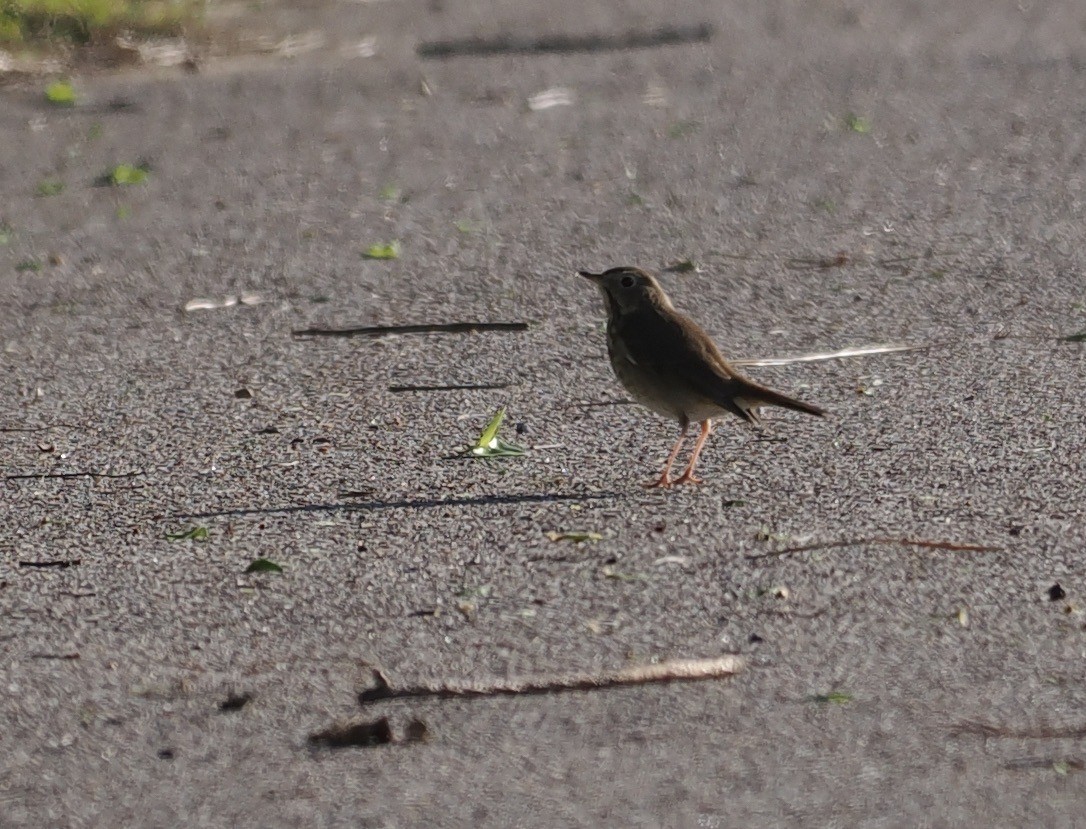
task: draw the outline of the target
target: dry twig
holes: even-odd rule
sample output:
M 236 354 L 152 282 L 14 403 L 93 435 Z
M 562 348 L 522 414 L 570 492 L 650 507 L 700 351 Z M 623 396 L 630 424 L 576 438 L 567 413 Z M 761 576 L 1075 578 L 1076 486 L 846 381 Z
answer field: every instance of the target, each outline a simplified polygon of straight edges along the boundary
M 504 695 L 530 695 L 582 690 L 595 690 L 617 686 L 676 681 L 695 681 L 721 678 L 735 674 L 743 669 L 743 660 L 734 654 L 715 658 L 670 660 L 661 663 L 637 665 L 600 673 L 586 673 L 559 675 L 543 675 L 519 678 L 500 678 L 485 680 L 466 680 L 456 679 L 395 688 L 380 670 L 374 670 L 375 687 L 359 693 L 359 703 L 365 704 L 379 700 L 430 697 L 446 698 L 485 697 Z
M 746 556 L 746 560 L 759 560 L 819 550 L 835 549 L 863 545 L 908 546 L 955 551 L 978 552 L 993 552 L 1001 549 L 1000 547 L 921 539 L 875 537 L 871 538 L 859 538 L 810 544 Z
M 1059 728 L 1050 727 L 1028 728 L 1011 728 L 978 721 L 967 720 L 952 726 L 951 732 L 958 735 L 967 734 L 992 738 L 1015 739 L 1079 739 L 1086 738 L 1086 725 L 1082 725 Z
M 420 58 L 443 59 L 461 56 L 486 56 L 512 54 L 566 54 L 576 52 L 595 52 L 667 46 L 708 41 L 713 35 L 713 26 L 703 23 L 695 26 L 664 27 L 651 31 L 634 31 L 619 35 L 553 35 L 534 38 L 507 36 L 491 39 L 475 38 L 427 42 L 420 44 L 415 51 Z
M 486 331 L 499 332 L 520 332 L 529 329 L 529 324 L 525 322 L 458 322 L 452 323 L 417 324 L 382 326 L 368 326 L 344 328 L 311 328 L 292 331 L 293 336 L 322 336 L 345 337 L 362 336 L 377 337 L 395 335 L 425 333 L 469 333 Z

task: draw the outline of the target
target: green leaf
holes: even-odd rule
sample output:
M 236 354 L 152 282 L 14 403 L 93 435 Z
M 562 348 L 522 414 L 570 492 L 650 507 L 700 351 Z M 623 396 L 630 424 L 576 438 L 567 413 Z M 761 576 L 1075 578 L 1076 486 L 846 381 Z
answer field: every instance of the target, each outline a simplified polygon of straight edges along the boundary
M 257 558 L 250 563 L 244 572 L 247 573 L 282 573 L 284 569 L 280 565 L 266 558 Z
M 25 259 L 15 265 L 15 270 L 18 272 L 40 272 L 42 269 L 42 264 L 39 260 L 33 259 Z
M 599 533 L 591 531 L 575 531 L 567 532 L 549 531 L 546 534 L 549 539 L 556 542 L 561 541 L 569 541 L 575 543 L 582 543 L 587 541 L 596 542 L 603 539 L 603 535 Z
M 489 422 L 476 442 L 470 449 L 470 456 L 480 458 L 515 457 L 523 455 L 525 450 L 518 445 L 505 441 L 497 436 L 500 427 L 505 417 L 505 410 L 502 406 Z
M 401 246 L 399 241 L 394 241 L 382 244 L 380 243 L 371 245 L 362 256 L 368 259 L 385 260 L 398 259 L 401 253 Z
M 12 227 L 4 223 L 0 223 L 0 246 L 5 246 L 10 244 L 14 232 Z
M 852 701 L 852 695 L 845 692 L 837 691 L 832 691 L 826 694 L 811 695 L 806 698 L 808 702 L 823 704 L 843 704 Z
M 131 208 L 125 205 L 119 205 L 116 209 L 115 214 L 117 219 L 121 220 L 125 220 L 131 216 Z
M 471 220 L 465 219 L 454 221 L 455 228 L 461 233 L 468 234 L 478 232 L 481 228 L 480 224 Z
M 52 104 L 60 106 L 72 106 L 76 103 L 76 98 L 73 87 L 69 82 L 63 81 L 57 81 L 45 87 L 45 98 Z
M 167 532 L 165 535 L 166 540 L 171 541 L 180 541 L 184 540 L 201 541 L 206 541 L 209 537 L 209 531 L 207 527 L 199 526 L 193 526 L 186 530 L 181 531 L 177 533 L 171 533 Z
M 393 184 L 388 184 L 381 189 L 379 193 L 379 198 L 384 201 L 395 202 L 401 201 L 402 196 L 402 192 L 400 188 Z
M 477 448 L 485 448 L 495 439 L 506 414 L 504 407 L 498 409 L 496 413 L 488 423 L 477 442 Z
M 866 117 L 849 112 L 844 118 L 844 125 L 846 130 L 862 134 L 866 134 L 870 133 L 872 126 L 871 121 Z
M 44 197 L 55 196 L 61 194 L 65 188 L 64 182 L 58 179 L 51 179 L 42 180 L 37 189 L 37 194 Z
M 109 173 L 109 181 L 114 186 L 126 186 L 140 184 L 144 183 L 147 179 L 148 175 L 147 167 L 124 164 L 119 164 Z

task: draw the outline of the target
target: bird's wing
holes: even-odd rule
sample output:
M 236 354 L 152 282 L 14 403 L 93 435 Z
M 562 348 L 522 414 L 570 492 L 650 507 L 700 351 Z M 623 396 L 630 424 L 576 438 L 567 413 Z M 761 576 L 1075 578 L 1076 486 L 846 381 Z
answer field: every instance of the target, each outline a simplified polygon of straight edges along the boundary
M 681 323 L 673 314 L 662 314 L 655 310 L 650 313 L 634 313 L 623 316 L 619 331 L 628 359 L 644 370 L 688 388 L 732 413 L 749 420 L 754 419 L 750 413 L 735 401 L 744 378 L 733 372 L 706 334 L 688 318 Z
M 645 369 L 673 377 L 721 407 L 751 422 L 757 422 L 756 408 L 760 405 L 776 405 L 815 415 L 823 415 L 821 409 L 786 396 L 746 378 L 727 362 L 709 336 L 689 318 L 679 318 L 676 312 L 662 312 L 629 314 L 624 321 L 623 340 L 630 358 Z

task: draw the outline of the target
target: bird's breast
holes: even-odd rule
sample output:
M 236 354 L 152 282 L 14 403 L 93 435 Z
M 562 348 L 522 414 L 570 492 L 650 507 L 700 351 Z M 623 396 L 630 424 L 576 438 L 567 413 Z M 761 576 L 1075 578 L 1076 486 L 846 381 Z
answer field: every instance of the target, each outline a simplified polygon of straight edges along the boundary
M 638 335 L 618 326 L 608 325 L 608 349 L 610 361 L 616 377 L 635 401 L 661 415 L 680 421 L 700 421 L 719 414 L 719 407 L 692 391 L 669 363 L 635 357 L 625 345 L 626 337 Z

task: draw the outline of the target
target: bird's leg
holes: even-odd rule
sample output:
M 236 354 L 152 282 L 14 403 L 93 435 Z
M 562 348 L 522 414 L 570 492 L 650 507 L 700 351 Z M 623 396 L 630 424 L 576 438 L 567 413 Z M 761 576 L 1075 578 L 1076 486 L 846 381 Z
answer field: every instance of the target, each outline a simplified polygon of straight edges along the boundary
M 643 484 L 646 488 L 667 488 L 671 486 L 670 471 L 675 461 L 685 439 L 689 425 L 688 421 L 682 423 L 682 429 L 680 435 L 671 452 L 661 476 L 655 481 Z
M 701 479 L 695 477 L 693 473 L 700 454 L 711 432 L 712 422 L 709 418 L 701 423 L 701 432 L 696 442 L 688 465 L 686 469 L 680 477 L 673 482 L 676 484 L 691 483 L 695 484 L 702 483 Z

